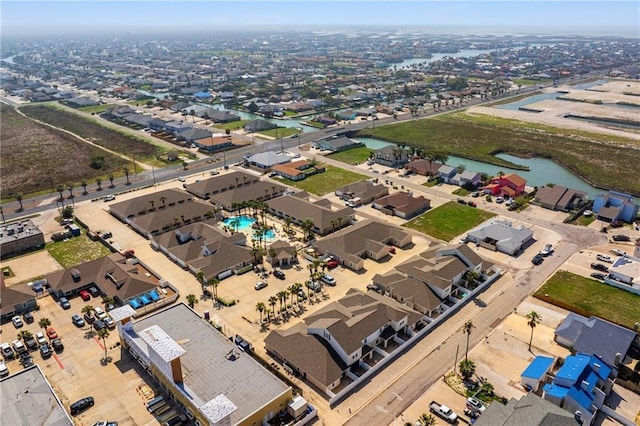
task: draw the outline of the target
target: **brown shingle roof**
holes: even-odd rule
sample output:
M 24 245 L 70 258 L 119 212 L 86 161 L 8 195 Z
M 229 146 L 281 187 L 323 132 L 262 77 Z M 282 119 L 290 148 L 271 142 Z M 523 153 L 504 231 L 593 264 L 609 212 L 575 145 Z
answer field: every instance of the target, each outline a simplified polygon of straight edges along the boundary
M 111 213 L 117 217 L 124 218 L 137 215 L 142 212 L 147 211 L 152 208 L 150 201 L 153 201 L 156 210 L 160 208 L 163 204 L 161 200 L 162 196 L 166 198 L 164 205 L 168 207 L 172 204 L 187 200 L 193 197 L 189 194 L 177 189 L 168 189 L 146 195 L 144 195 L 120 202 L 112 204 L 109 208 Z

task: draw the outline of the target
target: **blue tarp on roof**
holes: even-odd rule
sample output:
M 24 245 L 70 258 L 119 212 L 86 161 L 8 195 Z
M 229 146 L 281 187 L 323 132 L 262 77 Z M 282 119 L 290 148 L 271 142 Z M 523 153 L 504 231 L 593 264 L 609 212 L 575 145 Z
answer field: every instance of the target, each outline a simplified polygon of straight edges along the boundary
M 589 411 L 591 406 L 594 399 L 594 395 L 590 393 L 585 391 L 579 387 L 573 387 L 569 389 L 569 390 L 566 396 L 571 398 L 575 400 L 578 404 L 586 410 Z
M 541 379 L 544 375 L 551 367 L 554 362 L 554 358 L 542 356 L 537 356 L 524 371 L 521 375 L 523 377 L 537 379 Z
M 193 95 L 197 98 L 209 98 L 212 96 L 211 93 L 207 92 L 203 92 L 201 91 L 196 93 Z

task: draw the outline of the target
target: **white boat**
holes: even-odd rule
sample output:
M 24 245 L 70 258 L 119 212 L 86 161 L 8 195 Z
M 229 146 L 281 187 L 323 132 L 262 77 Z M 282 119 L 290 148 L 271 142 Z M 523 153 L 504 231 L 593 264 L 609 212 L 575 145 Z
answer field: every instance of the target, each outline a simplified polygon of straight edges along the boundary
M 544 248 L 544 249 L 540 251 L 540 254 L 543 256 L 548 256 L 553 253 L 554 249 L 552 245 L 551 244 L 547 244 Z

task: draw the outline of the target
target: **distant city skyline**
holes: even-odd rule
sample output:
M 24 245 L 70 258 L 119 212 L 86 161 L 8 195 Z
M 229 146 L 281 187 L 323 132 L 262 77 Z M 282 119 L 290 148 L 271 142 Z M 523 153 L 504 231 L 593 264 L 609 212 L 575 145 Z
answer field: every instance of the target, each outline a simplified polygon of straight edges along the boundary
M 526 33 L 604 35 L 632 37 L 640 37 L 640 2 L 636 0 L 596 1 L 534 1 L 438 1 L 432 0 L 396 1 L 392 0 L 298 1 L 110 1 L 40 1 L 22 0 L 18 1 L 2 1 L 2 36 L 14 36 L 77 33 L 96 33 L 116 35 L 126 32 L 131 34 L 168 33 L 231 29 L 272 29 L 337 28 L 344 29 L 371 26 L 400 29 L 412 27 L 443 33 L 485 34 Z

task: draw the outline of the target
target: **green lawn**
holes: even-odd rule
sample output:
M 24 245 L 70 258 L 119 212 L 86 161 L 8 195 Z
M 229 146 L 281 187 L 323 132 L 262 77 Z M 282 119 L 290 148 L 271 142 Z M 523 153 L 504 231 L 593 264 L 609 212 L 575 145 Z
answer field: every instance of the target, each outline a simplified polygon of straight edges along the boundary
M 480 209 L 467 206 L 451 201 L 430 211 L 419 216 L 403 225 L 423 233 L 445 241 L 450 241 L 457 236 L 487 220 L 495 216 L 494 214 Z
M 284 138 L 290 136 L 294 134 L 298 134 L 301 132 L 295 128 L 280 127 L 276 129 L 266 130 L 258 133 L 265 136 L 272 137 L 277 139 Z
M 251 121 L 252 120 L 237 120 L 239 121 L 235 121 L 227 123 L 220 123 L 215 125 L 214 127 L 220 129 L 227 130 L 225 129 L 236 130 L 242 128 L 245 124 Z
M 596 216 L 597 215 L 593 214 L 590 216 L 586 216 L 582 215 L 577 218 L 573 223 L 577 225 L 583 226 L 587 226 L 589 225 L 596 220 Z
M 109 255 L 111 252 L 104 246 L 100 243 L 91 241 L 84 233 L 81 236 L 72 238 L 68 240 L 55 243 L 48 243 L 45 248 L 53 258 L 64 268 L 68 268 Z
M 82 107 L 76 108 L 77 110 L 88 113 L 101 113 L 105 111 L 107 109 L 111 107 L 118 106 L 115 104 L 99 104 L 101 105 L 97 105 Z
M 284 180 L 287 184 L 317 195 L 323 195 L 335 191 L 335 189 L 350 183 L 366 180 L 367 176 L 359 174 L 339 168 L 326 165 L 326 171 L 309 177 L 301 181 L 293 181 L 286 179 Z
M 593 279 L 584 277 L 565 271 L 559 270 L 541 287 L 533 295 L 542 300 L 572 311 L 584 316 L 596 316 L 632 329 L 640 316 L 640 296 L 608 285 Z
M 637 177 L 637 164 L 640 164 L 640 141 L 614 135 L 598 134 L 584 131 L 564 129 L 538 124 L 480 114 L 472 114 L 464 112 L 455 112 L 431 118 L 398 123 L 360 130 L 356 136 L 365 137 L 373 137 L 396 143 L 404 143 L 415 148 L 422 148 L 442 150 L 454 155 L 458 155 L 502 166 L 519 166 L 495 157 L 496 153 L 502 152 L 522 156 L 538 156 L 551 159 L 555 161 L 599 187 L 614 189 L 632 193 L 640 193 L 640 181 Z
M 512 81 L 514 84 L 523 86 L 540 85 L 545 84 L 553 82 L 553 80 L 551 79 L 527 79 L 523 78 L 521 79 L 513 79 Z
M 340 161 L 351 165 L 363 163 L 367 161 L 371 153 L 375 151 L 366 147 L 357 147 L 343 151 L 330 154 L 327 156 L 334 160 Z

